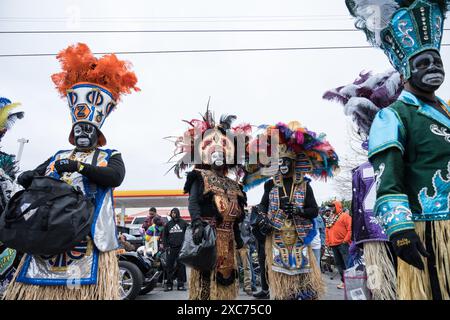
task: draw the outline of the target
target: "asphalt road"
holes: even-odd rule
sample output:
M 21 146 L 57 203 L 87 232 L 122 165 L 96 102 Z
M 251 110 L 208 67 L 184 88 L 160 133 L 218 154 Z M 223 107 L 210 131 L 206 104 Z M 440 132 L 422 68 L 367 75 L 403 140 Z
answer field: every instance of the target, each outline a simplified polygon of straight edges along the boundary
M 141 296 L 137 299 L 142 300 L 188 300 L 188 291 L 176 291 L 176 284 L 173 291 L 169 292 L 164 292 L 163 287 L 158 287 L 153 291 L 144 296 Z M 327 290 L 326 294 L 322 300 L 344 300 L 344 291 L 341 289 L 337 289 L 337 286 L 340 282 L 338 276 L 328 273 L 322 275 L 327 285 Z M 247 295 L 241 288 L 238 300 L 254 300 L 254 297 Z

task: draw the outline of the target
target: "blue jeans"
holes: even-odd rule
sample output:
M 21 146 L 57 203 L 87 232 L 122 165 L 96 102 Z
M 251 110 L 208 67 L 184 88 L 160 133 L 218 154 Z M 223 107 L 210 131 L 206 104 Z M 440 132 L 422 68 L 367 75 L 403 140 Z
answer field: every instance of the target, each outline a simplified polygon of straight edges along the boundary
M 321 252 L 321 251 L 320 247 L 319 249 L 312 249 L 313 252 L 317 262 L 317 265 L 319 268 L 320 269 Z

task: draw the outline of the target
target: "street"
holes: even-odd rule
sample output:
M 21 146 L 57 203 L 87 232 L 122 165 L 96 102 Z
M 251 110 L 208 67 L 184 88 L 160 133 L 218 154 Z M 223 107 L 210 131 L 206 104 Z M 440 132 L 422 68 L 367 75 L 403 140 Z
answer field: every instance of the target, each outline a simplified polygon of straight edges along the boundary
M 188 291 L 177 291 L 175 285 L 173 291 L 169 292 L 164 292 L 163 287 L 159 286 L 154 290 L 146 295 L 138 297 L 138 300 L 188 300 Z M 322 274 L 327 286 L 327 291 L 325 295 L 322 300 L 344 300 L 344 290 L 338 289 L 335 287 L 339 284 L 339 280 L 338 276 L 334 276 L 332 280 L 331 278 L 333 275 L 329 273 Z M 239 295 L 238 300 L 255 300 L 254 298 L 248 295 L 241 289 Z

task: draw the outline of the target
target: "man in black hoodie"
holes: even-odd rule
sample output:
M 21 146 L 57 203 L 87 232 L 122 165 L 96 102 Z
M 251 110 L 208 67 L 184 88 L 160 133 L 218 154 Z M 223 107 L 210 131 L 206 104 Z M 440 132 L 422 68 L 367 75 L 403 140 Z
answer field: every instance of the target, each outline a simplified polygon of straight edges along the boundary
M 184 283 L 186 282 L 186 269 L 184 264 L 178 262 L 179 255 L 183 242 L 187 224 L 180 216 L 180 212 L 178 208 L 173 208 L 170 213 L 171 219 L 165 226 L 162 237 L 163 239 L 164 248 L 168 250 L 167 261 L 167 269 L 168 279 L 167 279 L 165 291 L 173 291 L 173 280 L 176 275 L 177 278 L 177 289 L 180 290 L 185 291 Z

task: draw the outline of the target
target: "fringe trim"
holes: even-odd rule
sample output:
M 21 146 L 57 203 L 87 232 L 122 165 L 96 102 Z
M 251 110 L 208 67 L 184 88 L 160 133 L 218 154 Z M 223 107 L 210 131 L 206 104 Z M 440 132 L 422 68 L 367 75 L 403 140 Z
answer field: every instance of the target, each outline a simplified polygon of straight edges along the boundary
M 273 259 L 272 246 L 272 241 L 273 235 L 266 237 L 265 249 L 266 253 L 266 270 L 268 275 L 268 279 L 271 298 L 275 300 L 286 300 L 290 299 L 301 291 L 308 291 L 315 292 L 317 301 L 326 293 L 325 284 L 322 278 L 321 272 L 315 259 L 310 258 L 311 268 L 311 272 L 297 275 L 289 275 L 273 271 L 272 268 Z M 308 248 L 308 257 L 314 257 L 312 249 L 309 245 Z
M 4 299 L 7 300 L 119 300 L 119 269 L 117 257 L 114 250 L 108 252 L 100 253 L 99 258 L 97 285 L 82 285 L 77 287 L 61 286 L 45 286 L 31 285 L 17 282 L 16 279 L 25 261 L 26 256 L 24 256 L 12 281 L 6 291 Z
M 396 278 L 395 267 L 393 263 L 393 258 L 386 243 L 381 241 L 374 241 L 372 242 L 366 242 L 363 244 L 364 248 L 364 258 L 369 279 L 368 286 L 372 294 L 372 300 L 397 300 L 396 287 Z M 371 267 L 375 267 L 373 275 L 371 272 Z M 372 276 L 374 281 L 375 282 L 370 281 Z
M 431 221 L 432 231 L 432 244 L 436 259 L 436 266 L 443 300 L 450 300 L 449 290 L 450 276 L 450 220 L 443 221 Z M 398 291 L 399 299 L 404 300 L 432 300 L 432 292 L 429 276 L 428 267 L 423 271 L 411 266 L 398 258 Z M 415 222 L 415 229 L 422 242 L 425 243 L 425 234 L 426 222 Z M 425 266 L 427 266 L 427 259 L 422 257 Z

